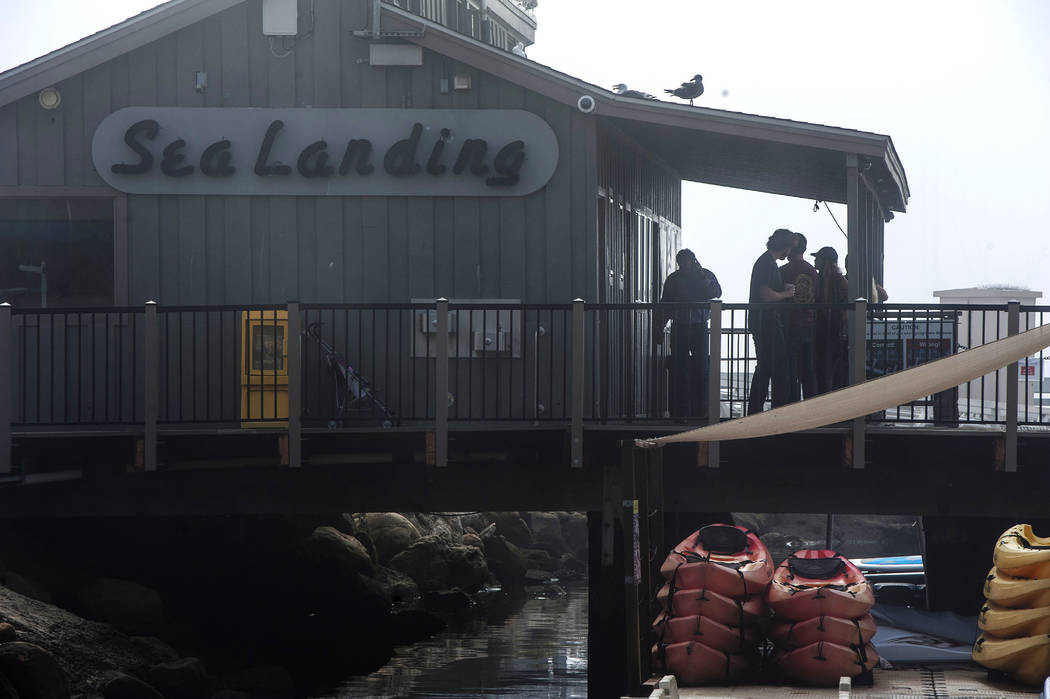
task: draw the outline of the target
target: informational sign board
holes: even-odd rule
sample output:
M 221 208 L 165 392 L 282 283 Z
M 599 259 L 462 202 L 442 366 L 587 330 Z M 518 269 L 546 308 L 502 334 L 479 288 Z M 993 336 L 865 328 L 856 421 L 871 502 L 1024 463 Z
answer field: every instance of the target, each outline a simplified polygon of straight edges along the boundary
M 937 317 L 931 318 L 897 319 L 877 319 L 867 324 L 867 376 L 872 378 L 913 367 L 952 354 L 955 350 L 955 319 Z
M 524 110 L 437 110 L 433 109 L 223 108 L 127 107 L 110 114 L 98 126 L 91 145 L 95 169 L 108 184 L 121 191 L 138 194 L 357 196 L 523 196 L 538 190 L 550 180 L 560 160 L 556 134 L 542 117 Z

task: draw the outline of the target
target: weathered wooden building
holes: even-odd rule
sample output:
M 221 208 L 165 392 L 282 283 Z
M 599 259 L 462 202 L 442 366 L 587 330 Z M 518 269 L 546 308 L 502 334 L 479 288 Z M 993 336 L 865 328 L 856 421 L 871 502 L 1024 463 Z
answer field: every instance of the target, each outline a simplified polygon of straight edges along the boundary
M 673 104 L 624 99 L 425 18 L 459 18 L 463 13 L 432 3 L 408 3 L 418 14 L 384 3 L 377 23 L 366 0 L 317 0 L 309 3 L 218 0 L 174 0 L 0 76 L 0 203 L 5 230 L 0 286 L 17 306 L 36 305 L 33 278 L 11 266 L 47 261 L 51 304 L 139 304 L 151 298 L 164 305 L 404 301 L 439 297 L 547 302 L 651 301 L 679 243 L 681 178 L 844 202 L 852 180 L 884 188 L 873 204 L 858 209 L 857 238 L 855 259 L 881 277 L 881 223 L 890 210 L 902 210 L 908 195 L 903 173 L 888 136 Z M 292 27 L 268 27 L 269 14 L 290 3 Z M 267 127 L 282 122 L 266 149 Z

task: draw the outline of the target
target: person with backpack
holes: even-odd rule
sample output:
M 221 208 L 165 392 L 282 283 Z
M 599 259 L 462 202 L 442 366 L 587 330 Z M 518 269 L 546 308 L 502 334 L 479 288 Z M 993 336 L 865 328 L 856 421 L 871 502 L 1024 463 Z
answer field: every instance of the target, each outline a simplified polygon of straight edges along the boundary
M 658 307 L 655 311 L 653 330 L 655 344 L 662 345 L 665 323 L 671 318 L 671 403 L 673 415 L 677 418 L 684 418 L 688 416 L 707 417 L 708 365 L 708 324 L 710 312 L 707 308 L 689 307 L 671 309 Z M 720 297 L 722 292 L 719 282 L 711 270 L 703 268 L 691 250 L 683 248 L 676 255 L 677 270 L 668 276 L 664 284 L 660 303 L 704 303 Z
M 811 398 L 818 393 L 814 355 L 816 312 L 814 308 L 800 308 L 794 307 L 789 310 L 785 331 L 788 354 L 789 402 L 798 401 L 800 394 L 804 398 Z M 797 233 L 796 243 L 788 255 L 788 262 L 779 268 L 783 283 L 794 285 L 795 295 L 785 303 L 794 305 L 815 303 L 817 299 L 818 281 L 818 272 L 803 256 L 807 247 L 807 238 L 801 233 Z

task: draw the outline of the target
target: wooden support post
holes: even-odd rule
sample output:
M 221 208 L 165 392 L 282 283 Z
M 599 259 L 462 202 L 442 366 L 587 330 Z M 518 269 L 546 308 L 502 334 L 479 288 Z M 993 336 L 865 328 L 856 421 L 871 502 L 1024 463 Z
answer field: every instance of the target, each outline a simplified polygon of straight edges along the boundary
M 448 463 L 449 354 L 448 347 L 449 323 L 448 302 L 447 298 L 439 298 L 436 302 L 436 318 L 437 322 L 436 345 L 436 361 L 435 374 L 436 378 L 435 405 L 435 467 L 446 467 Z
M 1008 472 L 1016 472 L 1018 467 L 1017 456 L 1018 418 L 1018 362 L 1014 361 L 1009 364 L 1006 369 L 1006 417 L 1005 440 L 1004 470 Z M 1019 332 L 1019 301 L 1012 300 L 1007 303 L 1008 320 L 1007 327 L 1008 336 L 1016 336 Z
M 585 324 L 584 303 L 583 299 L 578 298 L 573 301 L 572 320 L 572 384 L 571 447 L 570 462 L 572 468 L 583 468 L 583 422 L 585 377 L 586 373 L 585 360 Z
M 603 464 L 602 483 L 602 511 L 588 513 L 589 548 L 588 681 L 588 697 L 622 697 L 626 688 L 625 623 L 623 609 L 625 568 L 621 544 L 623 533 L 620 524 L 623 495 L 620 465 L 613 460 L 608 460 Z
M 5 302 L 0 304 L 0 476 L 8 475 L 13 471 L 12 456 L 12 429 L 13 379 L 12 369 L 14 361 L 12 353 L 12 340 L 13 330 L 11 305 Z
M 707 402 L 708 406 L 708 425 L 714 425 L 720 421 L 721 383 L 722 302 L 717 300 L 710 303 L 710 310 L 708 386 Z M 707 466 L 713 468 L 719 467 L 720 459 L 719 442 L 707 442 Z
M 862 247 L 864 243 L 861 227 L 861 207 L 860 176 L 858 170 L 858 158 L 856 154 L 848 153 L 846 157 L 847 241 L 847 248 L 848 264 L 845 265 L 848 282 L 848 293 L 850 298 L 856 298 L 868 295 L 866 289 L 868 283 L 863 276 L 863 258 Z
M 158 464 L 158 431 L 157 426 L 159 415 L 159 374 L 160 370 L 159 351 L 159 331 L 157 311 L 157 302 L 149 301 L 145 304 L 143 394 L 144 426 L 143 453 L 144 467 L 145 471 L 156 471 Z
M 288 466 L 292 468 L 300 467 L 302 463 L 302 381 L 301 315 L 298 302 L 288 302 L 287 307 L 288 329 L 288 356 L 287 360 L 288 374 Z
M 850 358 L 851 380 L 851 385 L 863 383 L 866 379 L 866 338 L 867 304 L 866 299 L 860 298 L 855 301 L 853 322 L 851 326 L 851 354 Z M 865 415 L 853 420 L 851 433 L 852 441 L 852 469 L 863 469 L 865 465 Z
M 623 638 L 626 660 L 626 685 L 622 692 L 632 694 L 643 680 L 642 673 L 641 632 L 648 624 L 641 620 L 640 586 L 642 578 L 640 522 L 644 489 L 639 487 L 639 480 L 645 478 L 645 455 L 630 442 L 623 442 L 621 448 L 621 472 L 623 496 L 619 513 L 623 539 L 622 544 L 624 565 L 623 588 L 625 631 Z

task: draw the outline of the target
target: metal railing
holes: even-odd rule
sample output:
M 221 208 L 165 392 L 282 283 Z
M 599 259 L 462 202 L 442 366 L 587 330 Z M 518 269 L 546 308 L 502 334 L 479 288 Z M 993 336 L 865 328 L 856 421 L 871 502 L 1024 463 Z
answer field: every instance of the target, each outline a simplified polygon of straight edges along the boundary
M 705 411 L 724 419 L 744 415 L 757 359 L 748 321 L 755 312 L 780 313 L 789 333 L 791 324 L 783 306 L 768 304 L 580 304 L 458 304 L 354 304 L 333 304 L 55 309 L 3 309 L 0 320 L 7 323 L 11 380 L 0 395 L 11 406 L 8 430 L 68 426 L 162 424 L 167 425 L 287 426 L 290 405 L 300 406 L 301 426 L 331 428 L 433 424 L 440 416 L 451 424 L 510 421 L 582 427 L 584 423 L 665 423 L 674 418 L 701 418 Z M 866 365 L 861 375 L 872 379 L 1047 323 L 1050 308 L 1013 305 L 818 304 L 792 307 L 814 321 L 817 343 L 849 358 L 846 334 L 859 307 L 864 311 Z M 1050 425 L 1050 395 L 1044 391 L 1044 351 L 1017 364 L 946 391 L 869 416 L 869 422 L 1018 425 Z M 717 371 L 717 391 L 692 402 L 700 414 L 681 415 L 674 393 L 682 388 L 703 393 L 697 374 L 709 361 L 697 356 L 692 378 L 677 372 L 665 321 L 711 310 L 718 314 L 709 331 Z M 830 389 L 848 383 L 849 371 L 823 379 Z M 443 404 L 438 398 L 438 386 L 448 386 Z

